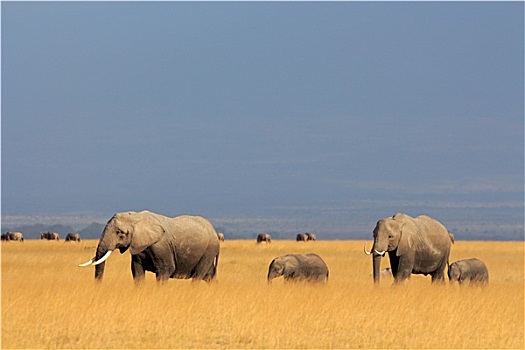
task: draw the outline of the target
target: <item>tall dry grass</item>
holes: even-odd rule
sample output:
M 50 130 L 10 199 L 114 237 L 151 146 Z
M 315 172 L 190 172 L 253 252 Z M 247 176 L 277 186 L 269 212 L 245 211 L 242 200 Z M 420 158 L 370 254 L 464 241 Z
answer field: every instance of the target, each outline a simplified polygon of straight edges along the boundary
M 153 274 L 148 274 L 144 286 L 135 287 L 131 278 L 129 253 L 112 255 L 106 265 L 106 274 L 102 284 L 96 285 L 93 279 L 93 268 L 80 268 L 75 265 L 93 257 L 96 241 L 72 243 L 39 241 L 2 243 L 2 349 L 52 348 L 89 349 L 123 348 L 262 348 L 270 349 L 305 348 L 524 348 L 524 242 L 455 242 L 450 262 L 463 258 L 477 257 L 485 261 L 489 269 L 491 283 L 485 288 L 431 285 L 430 277 L 414 276 L 404 285 L 392 286 L 391 280 L 383 280 L 379 286 L 372 285 L 371 259 L 362 253 L 363 241 L 324 241 L 310 242 L 276 241 L 267 245 L 257 245 L 251 241 L 226 241 L 221 247 L 217 282 L 210 285 L 171 279 L 167 285 L 157 286 Z M 330 270 L 330 279 L 326 285 L 286 284 L 280 278 L 270 285 L 266 283 L 267 267 L 275 256 L 292 253 L 315 252 L 324 258 Z M 388 267 L 388 257 L 382 263 Z

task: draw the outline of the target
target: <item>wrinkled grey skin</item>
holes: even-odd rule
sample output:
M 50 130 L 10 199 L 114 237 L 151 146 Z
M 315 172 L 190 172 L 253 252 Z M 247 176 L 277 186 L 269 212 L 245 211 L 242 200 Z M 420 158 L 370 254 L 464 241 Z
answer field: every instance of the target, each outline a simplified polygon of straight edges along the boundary
M 80 234 L 76 233 L 68 233 L 65 239 L 66 242 L 72 241 L 73 242 L 79 242 L 81 241 L 80 236 Z
M 408 279 L 411 274 L 432 275 L 432 282 L 439 282 L 444 283 L 444 272 L 448 261 L 452 243 L 447 229 L 436 220 L 424 215 L 413 218 L 405 214 L 398 213 L 392 217 L 385 218 L 377 222 L 374 232 L 374 244 L 372 248 L 373 270 L 374 283 L 379 283 L 380 277 L 380 267 L 381 259 L 386 251 L 389 255 L 392 272 L 396 283 Z
M 40 235 L 42 240 L 59 240 L 59 234 L 55 232 L 41 232 Z
M 260 233 L 262 234 L 258 234 L 257 239 L 257 243 L 265 242 L 267 243 L 271 243 L 271 238 L 270 234 L 264 234 Z
M 282 276 L 284 276 L 285 281 L 315 281 L 319 282 L 326 281 L 329 275 L 329 271 L 324 261 L 316 254 L 309 253 L 311 254 L 291 254 L 275 258 L 270 264 L 267 279 L 269 283 L 275 278 Z
M 316 241 L 316 234 L 314 233 L 305 233 L 307 236 L 307 240 L 310 241 Z
M 166 282 L 169 278 L 211 281 L 216 277 L 220 246 L 216 231 L 208 220 L 199 216 L 180 216 L 172 218 L 147 211 L 117 213 L 109 220 L 99 241 L 94 261 L 101 259 L 108 251 L 117 249 L 122 253 L 129 249 L 132 256 L 131 267 L 133 277 L 135 282 L 143 281 L 146 270 L 155 273 L 158 282 Z M 95 280 L 101 280 L 104 272 L 105 262 L 95 266 Z
M 23 233 L 19 232 L 7 232 L 8 237 L 9 235 L 9 240 L 12 241 L 18 241 L 23 242 L 24 240 Z
M 300 233 L 296 235 L 296 241 L 300 241 L 304 242 L 308 241 L 308 235 L 305 233 Z
M 487 267 L 481 260 L 474 258 L 471 259 L 459 260 L 450 265 L 448 271 L 448 276 L 451 283 L 458 281 L 460 285 L 464 283 L 470 283 L 475 284 L 484 285 L 488 283 L 489 276 Z
M 224 234 L 222 233 L 217 233 L 217 236 L 220 242 L 224 242 L 225 238 L 224 239 Z

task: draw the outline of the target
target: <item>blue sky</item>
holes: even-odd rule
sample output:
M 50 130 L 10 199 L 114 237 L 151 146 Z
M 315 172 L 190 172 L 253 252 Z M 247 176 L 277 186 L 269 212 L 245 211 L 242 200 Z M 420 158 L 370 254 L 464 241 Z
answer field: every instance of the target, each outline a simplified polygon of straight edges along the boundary
M 425 213 L 464 228 L 506 222 L 523 229 L 524 153 L 524 4 L 520 2 L 421 2 L 413 3 L 357 2 L 181 3 L 109 2 L 2 2 L 2 221 L 11 216 L 94 214 L 108 219 L 117 211 L 148 209 L 169 215 L 192 213 L 224 220 L 258 217 L 269 230 L 280 220 L 311 222 L 315 229 L 343 234 L 351 226 L 373 227 L 376 220 L 402 210 L 414 215 Z M 332 214 L 340 223 L 330 228 L 314 223 L 329 222 Z

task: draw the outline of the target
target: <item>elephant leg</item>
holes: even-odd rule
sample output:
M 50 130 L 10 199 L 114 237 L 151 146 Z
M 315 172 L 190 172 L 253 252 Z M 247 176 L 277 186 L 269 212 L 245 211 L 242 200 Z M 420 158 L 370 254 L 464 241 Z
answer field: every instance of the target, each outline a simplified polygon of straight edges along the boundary
M 286 268 L 283 274 L 285 280 L 288 281 L 292 281 L 295 279 L 299 278 L 299 276 L 297 276 L 297 271 L 293 268 Z
M 165 283 L 175 271 L 175 267 L 174 264 L 170 264 L 169 262 L 163 261 L 158 261 L 155 263 L 156 271 L 156 276 L 157 282 Z
M 203 280 L 207 282 L 210 282 L 214 280 L 216 275 L 216 267 L 213 263 L 209 270 L 207 274 L 204 276 Z
M 431 274 L 432 278 L 432 283 L 439 283 L 441 284 L 445 282 L 444 273 L 444 271 L 435 271 L 435 272 Z
M 165 282 L 175 273 L 176 267 L 174 255 L 169 246 L 157 245 L 149 248 L 148 251 L 150 256 L 149 263 L 154 267 L 154 271 L 156 275 L 157 282 Z
M 431 275 L 432 279 L 432 283 L 439 283 L 441 284 L 445 282 L 445 270 L 448 259 L 448 255 L 447 258 L 443 260 L 439 266 L 438 266 L 437 270 L 432 273 Z
M 167 282 L 169 278 L 169 275 L 162 274 L 158 274 L 157 273 L 156 278 L 157 283 L 162 284 L 168 283 Z
M 133 278 L 135 282 L 136 283 L 140 283 L 144 281 L 145 274 L 145 270 L 140 257 L 137 255 L 132 255 L 132 259 L 131 266 Z
M 214 263 L 215 257 L 211 256 L 203 255 L 199 261 L 192 272 L 191 279 L 192 277 L 193 281 L 202 280 L 209 282 L 214 279 L 215 273 L 215 268 Z
M 392 274 L 394 278 L 397 276 L 398 269 L 399 265 L 399 257 L 397 256 L 395 251 L 391 252 L 388 252 L 391 266 Z
M 411 260 L 409 256 L 401 256 L 403 257 L 399 257 L 398 270 L 395 276 L 394 282 L 396 283 L 401 282 L 405 280 L 410 278 L 412 272 L 413 266 L 413 260 L 412 258 Z

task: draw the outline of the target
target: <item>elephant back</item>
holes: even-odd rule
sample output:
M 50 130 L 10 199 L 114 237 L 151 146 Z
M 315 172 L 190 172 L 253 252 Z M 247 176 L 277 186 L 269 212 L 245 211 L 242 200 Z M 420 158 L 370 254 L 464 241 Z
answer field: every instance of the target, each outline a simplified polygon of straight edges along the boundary
M 210 221 L 200 216 L 194 216 L 184 215 L 173 218 L 161 217 L 160 220 L 162 225 L 167 231 L 166 239 L 169 239 L 174 248 L 177 265 L 177 275 L 183 276 L 187 276 L 191 275 L 192 271 L 201 259 L 207 259 L 214 258 L 219 255 L 220 243 L 216 232 Z
M 299 274 L 303 276 L 307 279 L 323 279 L 328 277 L 329 271 L 327 266 L 323 259 L 319 255 L 312 253 L 307 254 L 295 254 L 294 256 L 299 262 L 298 266 L 298 270 Z
M 421 215 L 414 219 L 422 235 L 422 238 L 428 241 L 433 242 L 442 246 L 448 247 L 449 251 L 452 243 L 449 233 L 445 226 L 437 220 L 425 215 Z

